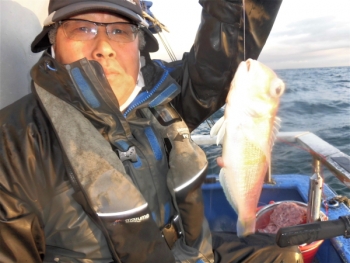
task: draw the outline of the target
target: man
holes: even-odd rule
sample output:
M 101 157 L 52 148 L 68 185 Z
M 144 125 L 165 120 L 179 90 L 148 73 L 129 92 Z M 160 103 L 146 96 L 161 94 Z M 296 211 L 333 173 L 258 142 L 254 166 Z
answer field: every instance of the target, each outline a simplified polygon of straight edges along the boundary
M 1 110 L 0 164 L 1 244 L 0 261 L 11 262 L 214 262 L 211 233 L 204 216 L 200 185 L 204 181 L 207 162 L 204 153 L 190 139 L 190 132 L 224 104 L 230 82 L 237 66 L 243 57 L 242 6 L 240 2 L 200 0 L 203 7 L 203 20 L 193 48 L 181 61 L 170 63 L 150 60 L 149 52 L 157 51 L 158 43 L 146 26 L 139 3 L 135 0 L 50 0 L 49 15 L 45 21 L 43 30 L 32 43 L 32 52 L 46 51 L 31 71 L 33 93 Z M 281 253 L 272 253 L 271 245 L 259 254 L 260 245 L 245 246 L 224 235 L 215 239 L 215 261 L 232 262 L 245 259 L 257 262 L 291 259 L 297 263 L 299 253 L 286 249 Z M 257 58 L 270 31 L 280 3 L 258 5 L 249 13 L 246 52 L 247 57 Z M 254 3 L 245 1 L 250 9 Z M 232 247 L 240 251 L 232 254 Z

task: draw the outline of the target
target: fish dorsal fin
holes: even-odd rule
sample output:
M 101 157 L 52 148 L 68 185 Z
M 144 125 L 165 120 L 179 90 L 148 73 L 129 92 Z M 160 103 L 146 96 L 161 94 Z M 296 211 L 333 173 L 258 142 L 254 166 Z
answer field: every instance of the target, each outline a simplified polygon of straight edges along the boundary
M 269 149 L 269 154 L 265 153 L 267 157 L 266 159 L 268 166 L 268 171 L 270 174 L 271 176 L 272 166 L 271 168 L 272 164 L 271 155 L 272 149 L 276 140 L 277 136 L 278 133 L 281 126 L 281 120 L 280 118 L 276 116 L 274 122 L 274 123 L 271 134 L 268 147 Z
M 261 148 L 265 154 L 267 163 L 268 163 L 270 167 L 271 164 L 271 155 L 272 149 L 276 140 L 278 132 L 279 132 L 281 121 L 281 119 L 277 117 L 275 117 L 274 122 L 270 136 L 269 140 L 268 140 L 266 145 Z
M 280 118 L 276 116 L 275 118 L 273 127 L 269 143 L 271 150 L 276 140 L 277 136 L 278 133 L 281 126 L 281 120 Z

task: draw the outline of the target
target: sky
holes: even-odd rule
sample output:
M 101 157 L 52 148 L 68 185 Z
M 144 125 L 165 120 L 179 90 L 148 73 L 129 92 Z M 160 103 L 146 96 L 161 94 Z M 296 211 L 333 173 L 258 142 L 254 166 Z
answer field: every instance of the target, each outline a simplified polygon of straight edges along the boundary
M 284 0 L 282 4 L 270 35 L 259 58 L 260 61 L 274 69 L 304 68 L 350 66 L 350 0 Z M 198 26 L 200 22 L 201 7 L 197 0 L 175 0 L 171 1 L 161 0 L 152 0 L 153 4 L 151 10 L 157 19 L 165 25 L 166 25 L 170 32 L 162 34 L 162 37 L 166 39 L 175 54 L 177 59 L 181 59 L 183 52 L 189 51 L 193 43 Z M 161 44 L 161 49 L 156 53 L 151 57 L 171 61 L 169 56 Z

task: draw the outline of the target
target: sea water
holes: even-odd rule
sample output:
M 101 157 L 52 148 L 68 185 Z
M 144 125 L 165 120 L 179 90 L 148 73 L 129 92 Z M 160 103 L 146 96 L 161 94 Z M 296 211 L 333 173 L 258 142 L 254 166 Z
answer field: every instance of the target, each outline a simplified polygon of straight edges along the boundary
M 346 154 L 350 156 L 350 67 L 332 67 L 329 68 L 291 69 L 279 70 L 275 70 L 276 74 L 286 83 L 286 90 L 281 99 L 278 115 L 282 121 L 280 131 L 308 131 L 313 133 L 334 146 Z M 312 158 L 304 149 L 282 142 L 277 141 L 274 146 L 272 154 L 272 174 L 300 174 L 313 175 Z M 323 169 L 324 178 L 327 184 L 339 194 L 348 196 L 350 199 L 350 189 L 343 184 L 327 170 Z M 209 174 L 218 174 L 220 169 L 216 164 L 216 158 L 221 155 L 221 148 L 216 146 L 203 146 L 204 150 L 206 151 L 209 163 Z M 192 134 L 209 134 L 210 129 L 208 124 L 204 122 Z M 222 108 L 211 117 L 215 122 L 223 115 L 224 109 Z

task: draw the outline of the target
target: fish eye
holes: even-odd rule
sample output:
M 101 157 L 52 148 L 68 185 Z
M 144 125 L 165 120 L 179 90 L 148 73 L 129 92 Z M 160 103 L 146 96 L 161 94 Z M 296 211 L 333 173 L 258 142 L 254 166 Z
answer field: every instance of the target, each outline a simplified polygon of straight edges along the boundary
M 281 79 L 277 78 L 272 81 L 270 87 L 270 95 L 273 97 L 277 97 L 281 96 L 284 92 L 285 88 L 285 84 L 284 83 Z

